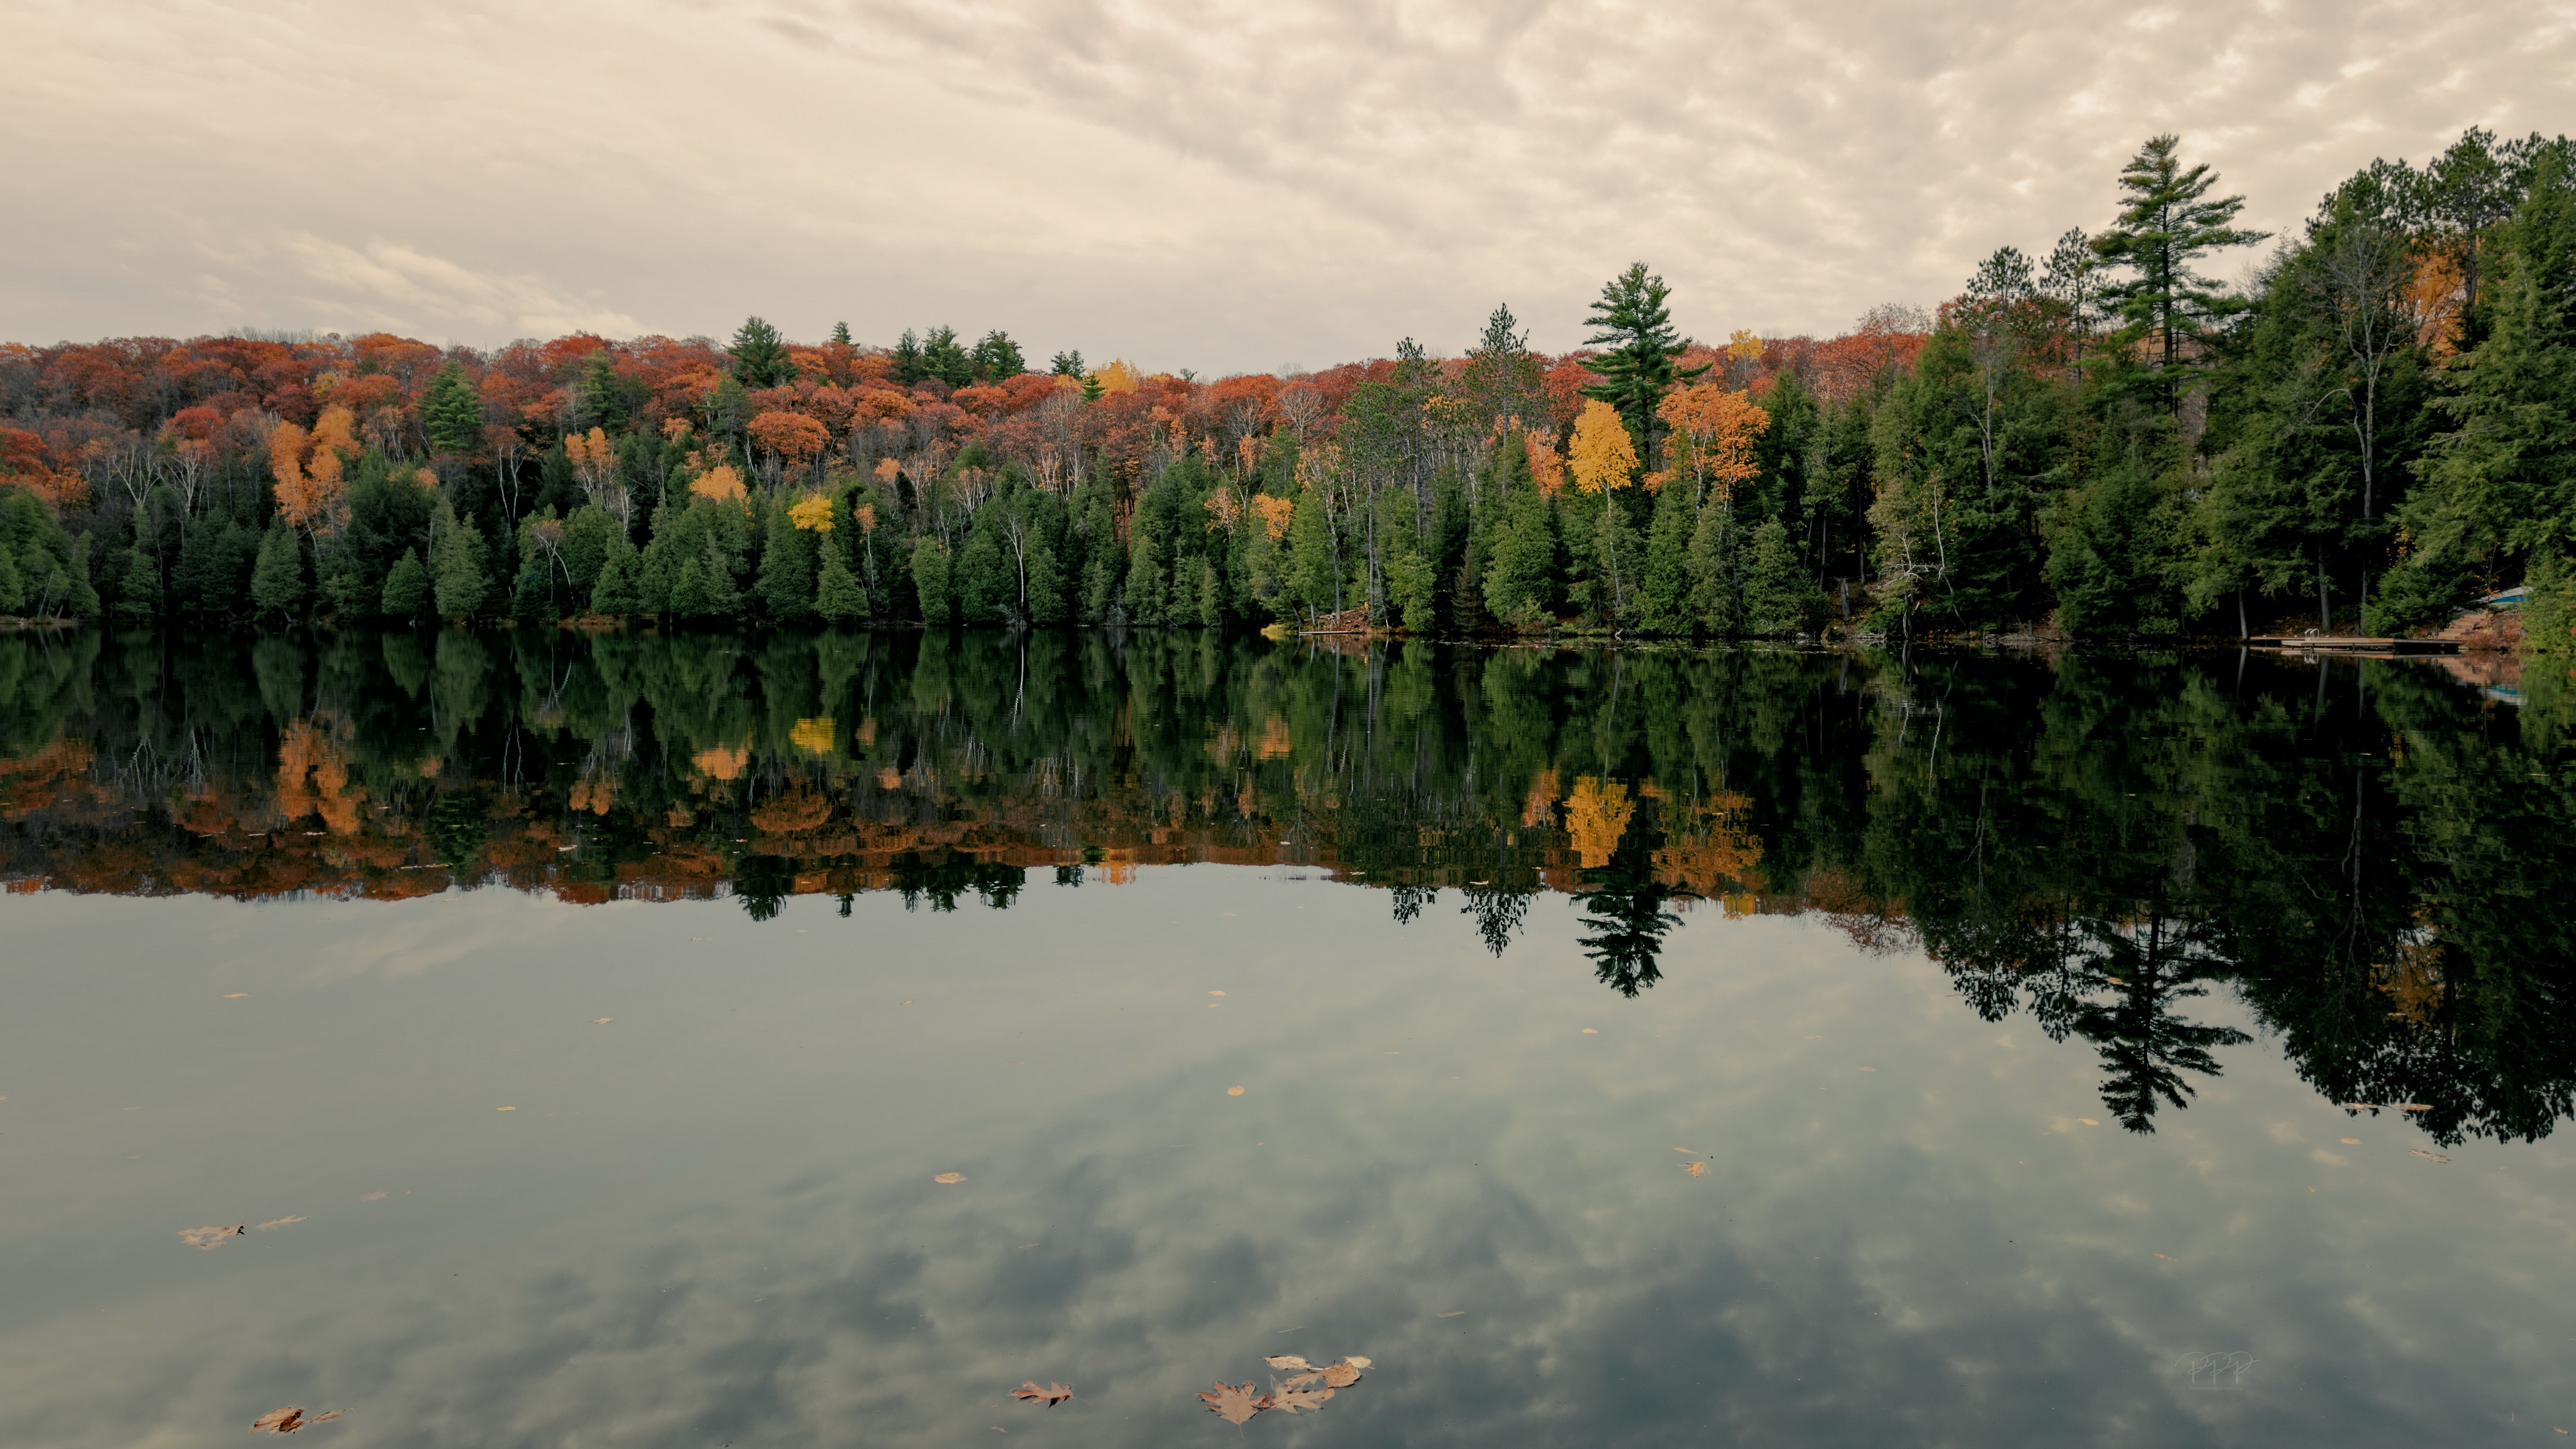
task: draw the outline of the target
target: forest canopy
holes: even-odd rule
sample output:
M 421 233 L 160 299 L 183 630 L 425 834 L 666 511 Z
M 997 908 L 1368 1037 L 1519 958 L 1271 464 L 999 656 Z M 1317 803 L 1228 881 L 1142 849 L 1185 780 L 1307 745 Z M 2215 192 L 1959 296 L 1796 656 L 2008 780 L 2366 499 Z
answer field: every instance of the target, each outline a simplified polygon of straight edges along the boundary
M 1585 631 L 1674 636 L 2157 637 L 2304 630 L 2433 631 L 2488 594 L 2528 585 L 2526 647 L 2567 648 L 2576 600 L 2576 151 L 2567 140 L 2470 133 L 2424 164 L 2380 160 L 2334 186 L 2295 232 L 2273 239 L 2236 224 L 2243 203 L 2171 136 L 2152 137 L 2104 188 L 2106 223 L 2033 250 L 2001 246 L 1937 307 L 1881 306 L 1834 338 L 1684 332 L 1672 289 L 1642 260 L 1602 284 L 1584 347 L 1547 355 L 1502 305 L 1458 358 L 1401 339 L 1390 356 L 1307 373 L 1202 379 L 1059 351 L 1041 372 L 1009 333 L 937 326 L 863 344 L 844 326 L 808 345 L 753 316 L 729 339 L 567 335 L 485 351 L 393 337 L 255 335 L 0 346 L 0 615 L 154 623 L 636 619 L 746 626 L 1365 626 L 1458 635 Z

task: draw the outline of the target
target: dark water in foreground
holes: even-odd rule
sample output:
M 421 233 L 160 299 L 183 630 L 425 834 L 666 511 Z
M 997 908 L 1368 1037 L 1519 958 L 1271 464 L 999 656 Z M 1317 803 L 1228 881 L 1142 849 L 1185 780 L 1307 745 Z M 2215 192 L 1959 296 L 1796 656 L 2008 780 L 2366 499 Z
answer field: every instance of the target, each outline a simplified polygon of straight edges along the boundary
M 2576 1427 L 2576 1174 L 2561 1131 L 2576 1083 L 2576 952 L 2561 914 L 2576 858 L 2576 712 L 2548 677 L 2509 702 L 2425 666 L 2196 659 L 1317 649 L 1189 636 L 667 638 L 547 634 L 248 641 L 0 639 L 0 1444 L 227 1445 L 277 1406 L 348 1412 L 310 1433 L 353 1446 L 957 1444 L 2549 1444 Z M 1319 1412 L 1222 1423 L 1194 1395 L 1220 1381 L 1269 1389 L 1274 1354 L 1374 1360 Z M 1052 1410 L 1004 1397 L 1028 1378 L 1078 1394 Z M 200 1252 L 181 1229 L 241 1226 Z

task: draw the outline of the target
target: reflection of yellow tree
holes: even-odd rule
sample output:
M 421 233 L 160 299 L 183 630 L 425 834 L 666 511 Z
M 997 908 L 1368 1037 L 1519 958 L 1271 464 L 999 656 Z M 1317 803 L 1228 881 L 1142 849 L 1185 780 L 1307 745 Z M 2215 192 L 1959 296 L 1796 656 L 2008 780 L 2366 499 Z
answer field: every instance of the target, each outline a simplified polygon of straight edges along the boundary
M 2394 964 L 2374 964 L 2376 986 L 2391 999 L 2391 1016 L 2424 1026 L 2434 1021 L 2444 995 L 2443 943 L 2430 919 L 2430 908 L 2419 908 L 2416 914 L 2417 925 L 2397 938 Z
M 817 756 L 831 753 L 835 748 L 838 736 L 836 720 L 829 716 L 799 718 L 790 732 L 790 741 L 798 748 L 808 754 Z
M 1694 800 L 1668 796 L 1649 781 L 1637 792 L 1659 802 L 1663 811 L 1664 843 L 1655 853 L 1655 878 L 1679 892 L 1711 898 L 1726 898 L 1741 894 L 1752 881 L 1753 868 L 1762 863 L 1762 838 L 1744 826 L 1741 815 L 1753 803 L 1719 782 L 1715 791 Z
M 692 756 L 692 763 L 700 774 L 717 780 L 730 781 L 739 777 L 750 762 L 751 758 L 748 748 L 739 749 L 720 745 L 701 750 Z
M 1597 869 L 1607 866 L 1636 808 L 1625 783 L 1580 776 L 1566 803 L 1566 826 L 1583 869 Z
M 292 822 L 317 813 L 334 835 L 349 836 L 359 831 L 358 813 L 364 792 L 348 792 L 349 780 L 345 744 L 336 730 L 327 732 L 308 720 L 289 721 L 280 740 L 277 776 L 277 805 L 282 819 Z

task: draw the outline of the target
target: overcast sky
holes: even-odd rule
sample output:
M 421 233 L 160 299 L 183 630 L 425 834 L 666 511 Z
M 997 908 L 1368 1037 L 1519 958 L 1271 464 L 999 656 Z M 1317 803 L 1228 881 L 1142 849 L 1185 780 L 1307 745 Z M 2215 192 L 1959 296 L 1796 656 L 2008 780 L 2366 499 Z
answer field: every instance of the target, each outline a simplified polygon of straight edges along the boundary
M 1801 0 L 1702 6 L 1529 0 L 1129 3 L 1112 0 L 635 0 L 526 6 L 1 0 L 0 339 L 36 342 L 256 328 L 381 329 L 481 345 L 572 330 L 724 334 L 754 311 L 809 341 L 846 319 L 862 340 L 888 341 L 905 327 L 1007 328 L 1037 358 L 1063 347 L 1210 374 L 1384 356 L 1403 334 L 1457 352 L 1501 300 L 1552 350 L 1579 343 L 1583 307 L 1615 269 L 1642 257 L 1672 282 L 1685 331 L 1836 332 L 1877 301 L 1936 302 L 1998 244 L 2040 252 L 2067 227 L 2108 221 L 2116 169 L 2148 134 L 2176 130 L 2267 230 L 2292 226 L 2335 181 L 2379 154 L 2421 160 L 2474 123 L 2509 134 L 2576 130 L 2576 4 L 2562 3 L 1859 3 Z

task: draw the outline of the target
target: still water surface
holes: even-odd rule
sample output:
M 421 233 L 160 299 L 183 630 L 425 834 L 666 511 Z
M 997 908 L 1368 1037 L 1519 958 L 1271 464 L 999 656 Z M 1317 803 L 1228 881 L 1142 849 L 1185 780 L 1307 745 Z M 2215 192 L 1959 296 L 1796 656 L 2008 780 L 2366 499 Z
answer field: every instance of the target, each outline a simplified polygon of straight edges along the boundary
M 271 1408 L 347 1411 L 309 1432 L 348 1445 L 1174 1444 L 1236 1439 L 1196 1392 L 1278 1379 L 1265 1356 L 1373 1360 L 1317 1414 L 1261 1413 L 1239 1435 L 1283 1444 L 2551 1444 L 2576 1427 L 2569 1159 L 2576 786 L 2562 697 L 2534 678 L 2513 703 L 2422 666 L 2182 659 L 1316 649 L 1189 637 L 732 639 L 459 634 L 171 644 L 146 639 L 0 640 L 0 1282 L 0 1443 L 229 1445 Z M 1026 1379 L 1077 1393 L 1051 1410 L 1005 1397 Z M 200 1251 L 181 1229 L 243 1225 Z

